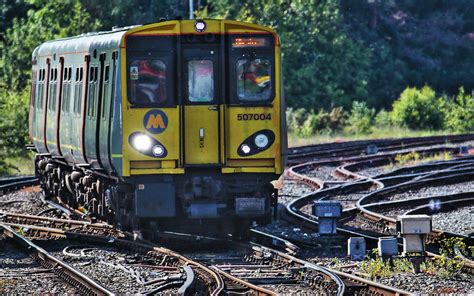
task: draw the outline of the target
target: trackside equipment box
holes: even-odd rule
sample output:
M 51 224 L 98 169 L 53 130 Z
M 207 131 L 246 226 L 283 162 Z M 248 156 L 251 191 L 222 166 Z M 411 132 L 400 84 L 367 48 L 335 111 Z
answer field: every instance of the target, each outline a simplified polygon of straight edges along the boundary
M 335 201 L 315 201 L 313 205 L 313 215 L 318 217 L 319 227 L 319 234 L 323 235 L 328 234 L 335 234 L 337 226 L 336 224 L 338 219 L 342 214 L 342 206 L 339 202 Z
M 399 232 L 402 234 L 429 234 L 432 230 L 432 221 L 430 216 L 426 215 L 405 215 L 397 217 L 400 223 L 400 227 Z

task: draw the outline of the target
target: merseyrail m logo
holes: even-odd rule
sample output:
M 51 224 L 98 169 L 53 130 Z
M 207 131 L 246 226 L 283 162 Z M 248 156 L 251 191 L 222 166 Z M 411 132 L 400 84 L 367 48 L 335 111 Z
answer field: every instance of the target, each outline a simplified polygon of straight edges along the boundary
M 168 124 L 168 119 L 166 115 L 163 111 L 154 109 L 156 110 L 151 110 L 146 113 L 143 120 L 144 127 L 150 132 L 154 134 L 158 134 L 161 133 L 167 128 Z

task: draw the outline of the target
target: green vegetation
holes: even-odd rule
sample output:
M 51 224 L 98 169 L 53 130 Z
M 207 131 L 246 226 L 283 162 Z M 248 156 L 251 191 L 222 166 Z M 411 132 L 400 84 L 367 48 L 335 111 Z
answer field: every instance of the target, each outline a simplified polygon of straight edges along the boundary
M 438 240 L 440 247 L 440 257 L 435 258 L 432 262 L 427 264 L 428 265 L 427 269 L 433 272 L 441 277 L 448 278 L 452 277 L 460 273 L 464 264 L 462 258 L 455 253 L 455 247 L 457 247 L 461 253 L 467 253 L 467 246 L 462 238 L 446 238 L 444 239 Z
M 437 130 L 443 127 L 443 118 L 442 99 L 436 97 L 436 93 L 432 89 L 426 86 L 420 90 L 413 88 L 408 88 L 402 92 L 399 99 L 396 100 L 393 105 L 393 110 L 391 113 L 392 122 L 400 126 L 405 126 L 410 129 L 427 130 Z
M 290 133 L 290 144 L 297 145 L 294 140 L 297 137 L 309 138 L 320 137 L 357 139 L 361 137 L 366 138 L 382 138 L 402 136 L 417 136 L 452 133 L 468 133 L 474 129 L 474 101 L 472 96 L 465 93 L 464 89 L 460 88 L 457 95 L 452 98 L 446 95 L 438 96 L 435 91 L 426 85 L 422 89 L 413 88 L 407 88 L 393 104 L 391 111 L 380 110 L 378 114 L 374 108 L 369 108 L 367 103 L 355 101 L 349 113 L 338 107 L 328 112 L 321 109 L 317 114 L 303 109 L 288 109 L 287 114 L 288 129 Z
M 474 10 L 474 2 L 469 0 L 450 1 L 446 0 L 424 1 L 423 5 L 411 0 L 388 1 L 346 0 L 241 0 L 195 0 L 195 15 L 199 17 L 235 19 L 270 26 L 279 34 L 282 46 L 284 91 L 289 109 L 288 116 L 290 139 L 294 142 L 329 141 L 339 137 L 346 139 L 425 135 L 449 132 L 470 132 L 474 127 L 474 102 L 471 94 L 474 87 L 474 25 L 470 12 Z M 29 140 L 27 136 L 27 106 L 30 81 L 31 56 L 33 49 L 44 41 L 100 30 L 109 30 L 113 27 L 154 22 L 162 18 L 173 19 L 177 16 L 187 17 L 188 1 L 154 0 L 127 1 L 59 0 L 5 0 L 0 3 L 0 119 L 0 174 L 9 172 L 7 157 L 27 157 L 23 147 Z
M 403 258 L 395 258 L 392 262 L 392 266 L 389 261 L 385 261 L 381 259 L 378 255 L 378 248 L 371 250 L 371 256 L 367 256 L 361 263 L 360 271 L 368 275 L 372 279 L 388 277 L 392 276 L 395 273 L 399 273 L 410 272 L 412 269 L 412 265 L 407 259 Z
M 427 258 L 425 262 L 421 264 L 421 271 L 425 273 L 444 278 L 449 278 L 457 275 L 461 272 L 463 265 L 462 259 L 454 254 L 454 246 L 456 245 L 461 248 L 465 248 L 465 244 L 457 238 L 449 238 L 440 241 L 441 247 L 441 256 L 433 259 Z M 373 249 L 370 255 L 365 258 L 361 263 L 360 269 L 362 273 L 364 273 L 371 279 L 389 277 L 397 273 L 402 273 L 411 272 L 413 265 L 407 258 L 394 258 L 392 264 L 388 261 L 384 261 L 379 257 L 377 255 L 379 249 Z
M 452 159 L 452 155 L 448 152 L 443 152 L 439 153 L 429 156 L 420 155 L 419 153 L 415 152 L 408 152 L 410 153 L 403 154 L 399 154 L 395 156 L 395 165 L 400 166 L 405 166 L 410 164 L 412 165 L 433 161 L 439 161 L 443 160 L 446 161 Z

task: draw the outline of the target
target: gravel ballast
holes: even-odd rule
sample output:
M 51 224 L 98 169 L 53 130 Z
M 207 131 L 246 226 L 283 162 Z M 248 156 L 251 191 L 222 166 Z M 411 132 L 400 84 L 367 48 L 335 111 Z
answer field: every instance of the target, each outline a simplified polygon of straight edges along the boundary
M 466 235 L 474 234 L 474 206 L 468 206 L 466 207 L 459 208 L 454 211 L 446 212 L 439 213 L 432 216 L 433 227 L 444 231 Z
M 19 250 L 19 247 L 6 239 L 0 238 L 0 294 L 4 295 L 7 294 L 39 295 L 56 294 L 77 294 L 78 292 L 75 288 L 64 281 L 51 271 L 44 268 L 40 265 L 31 257 L 27 254 Z

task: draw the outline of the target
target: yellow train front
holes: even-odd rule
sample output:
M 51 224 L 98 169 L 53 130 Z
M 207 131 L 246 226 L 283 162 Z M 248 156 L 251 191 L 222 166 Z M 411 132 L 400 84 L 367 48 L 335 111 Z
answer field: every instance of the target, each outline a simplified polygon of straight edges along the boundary
M 80 58 L 70 59 L 73 72 L 83 66 L 86 70 L 84 77 L 75 78 L 86 82 L 76 96 L 73 89 L 69 101 L 71 110 L 78 105 L 79 115 L 62 113 L 61 104 L 65 104 L 64 88 L 53 95 L 58 97 L 51 115 L 39 113 L 33 101 L 30 119 L 30 130 L 38 150 L 37 170 L 42 177 L 43 188 L 51 194 L 68 195 L 69 204 L 95 212 L 100 216 L 112 215 L 117 223 L 127 228 L 168 230 L 212 235 L 220 233 L 235 233 L 247 228 L 252 222 L 265 223 L 270 221 L 277 194 L 271 182 L 279 178 L 284 168 L 286 149 L 286 132 L 281 83 L 280 44 L 277 35 L 269 28 L 246 23 L 222 20 L 187 20 L 183 21 L 168 21 L 107 32 L 81 36 L 40 47 L 34 55 L 34 73 L 42 66 L 41 56 L 54 55 L 61 56 L 61 50 Z M 69 50 L 66 42 L 87 43 L 83 50 Z M 63 64 L 58 67 L 67 68 L 69 56 L 64 52 Z M 54 130 L 48 139 L 48 117 Z M 90 98 L 92 88 L 97 92 L 96 99 Z M 72 127 L 64 129 L 63 122 L 68 120 Z M 48 164 L 50 173 L 59 166 L 62 171 L 47 174 Z M 48 67 L 46 76 L 55 75 Z M 46 79 L 46 86 L 55 80 Z M 71 103 L 77 98 L 81 103 Z

